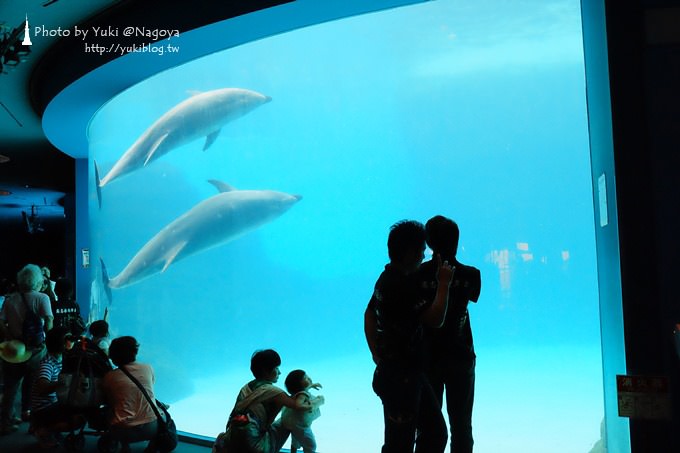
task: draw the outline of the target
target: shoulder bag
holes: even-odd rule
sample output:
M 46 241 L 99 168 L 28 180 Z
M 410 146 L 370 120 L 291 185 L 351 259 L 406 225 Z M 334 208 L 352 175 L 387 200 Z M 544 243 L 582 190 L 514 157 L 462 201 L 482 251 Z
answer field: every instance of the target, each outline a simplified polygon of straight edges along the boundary
M 164 404 L 156 400 L 154 404 L 146 391 L 139 381 L 128 372 L 123 366 L 119 368 L 140 390 L 150 405 L 157 417 L 158 423 L 158 430 L 156 436 L 152 441 L 152 443 L 158 451 L 164 453 L 173 451 L 176 447 L 178 443 L 178 439 L 176 430 L 176 426 Z M 165 419 L 162 418 L 158 409 L 160 407 L 164 413 Z
M 19 292 L 26 309 L 26 311 L 22 326 L 22 338 L 25 345 L 29 348 L 34 349 L 40 347 L 44 343 L 46 336 L 41 317 L 35 312 L 31 308 L 23 292 Z

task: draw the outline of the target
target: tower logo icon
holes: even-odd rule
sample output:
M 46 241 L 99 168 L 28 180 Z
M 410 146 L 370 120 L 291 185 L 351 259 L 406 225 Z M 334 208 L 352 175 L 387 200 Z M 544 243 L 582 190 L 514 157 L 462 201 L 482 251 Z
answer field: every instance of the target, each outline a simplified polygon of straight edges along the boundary
M 24 31 L 24 36 L 23 40 L 21 44 L 24 45 L 28 46 L 32 45 L 32 43 L 30 37 L 30 33 L 28 19 L 26 14 L 25 26 Z

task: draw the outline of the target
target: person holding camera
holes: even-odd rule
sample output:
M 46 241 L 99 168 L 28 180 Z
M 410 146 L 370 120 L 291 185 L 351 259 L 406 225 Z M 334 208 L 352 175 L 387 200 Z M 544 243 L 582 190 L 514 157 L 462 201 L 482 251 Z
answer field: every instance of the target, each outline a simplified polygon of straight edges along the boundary
M 448 295 L 448 309 L 443 326 L 439 329 L 426 329 L 426 339 L 428 358 L 427 375 L 438 401 L 441 410 L 445 389 L 449 422 L 451 433 L 451 453 L 471 453 L 473 449 L 472 426 L 471 422 L 474 397 L 476 357 L 468 311 L 468 303 L 477 301 L 480 294 L 481 284 L 481 275 L 478 269 L 460 263 L 456 257 L 459 239 L 459 228 L 453 220 L 439 215 L 428 220 L 425 227 L 427 243 L 434 255 L 448 261 L 455 269 L 455 275 L 451 283 Z M 438 287 L 437 272 L 437 260 L 433 259 L 422 264 L 419 271 L 421 284 L 426 298 L 432 297 Z
M 435 328 L 442 326 L 447 309 L 449 286 L 453 272 L 452 267 L 446 262 L 437 261 L 436 289 L 432 300 L 424 298 L 419 285 L 418 270 L 423 258 L 425 247 L 425 230 L 421 223 L 412 220 L 398 222 L 391 227 L 387 242 L 390 261 L 378 279 L 364 316 L 364 329 L 367 342 L 376 366 L 373 378 L 373 388 L 383 404 L 385 429 L 382 453 L 413 452 L 415 443 L 416 451 L 432 453 L 443 453 L 447 440 L 446 425 L 435 396 L 424 374 L 423 352 L 423 326 Z
M 56 284 L 57 283 L 51 280 L 51 272 L 49 268 L 44 265 L 41 270 L 43 277 L 43 282 L 40 291 L 48 296 L 52 305 L 56 302 L 58 297 L 54 290 Z

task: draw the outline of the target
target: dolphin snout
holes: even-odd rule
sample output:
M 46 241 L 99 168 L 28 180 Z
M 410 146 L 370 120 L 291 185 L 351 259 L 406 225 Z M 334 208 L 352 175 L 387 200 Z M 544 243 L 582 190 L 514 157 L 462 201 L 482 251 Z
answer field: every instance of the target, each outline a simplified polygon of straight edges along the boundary
M 298 194 L 293 194 L 295 195 L 291 195 L 292 197 L 296 199 L 296 201 L 302 200 L 303 196 Z
M 264 102 L 262 103 L 267 103 L 271 101 L 273 97 L 264 95 Z

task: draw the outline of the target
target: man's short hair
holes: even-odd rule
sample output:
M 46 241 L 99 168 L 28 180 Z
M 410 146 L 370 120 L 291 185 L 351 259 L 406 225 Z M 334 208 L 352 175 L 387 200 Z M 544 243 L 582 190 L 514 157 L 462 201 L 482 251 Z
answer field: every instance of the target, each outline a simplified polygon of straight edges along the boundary
M 424 249 L 425 245 L 425 229 L 421 222 L 413 220 L 402 220 L 391 226 L 388 238 L 388 254 L 391 261 L 398 261 L 414 250 Z
M 264 350 L 259 350 L 255 352 L 251 358 L 251 362 L 250 369 L 256 379 L 260 379 L 266 377 L 277 367 L 281 365 L 281 359 L 278 353 L 272 349 L 268 349 Z
M 456 256 L 459 240 L 459 229 L 457 224 L 452 220 L 441 215 L 437 215 L 428 220 L 425 226 L 427 244 L 434 253 L 439 254 Z

